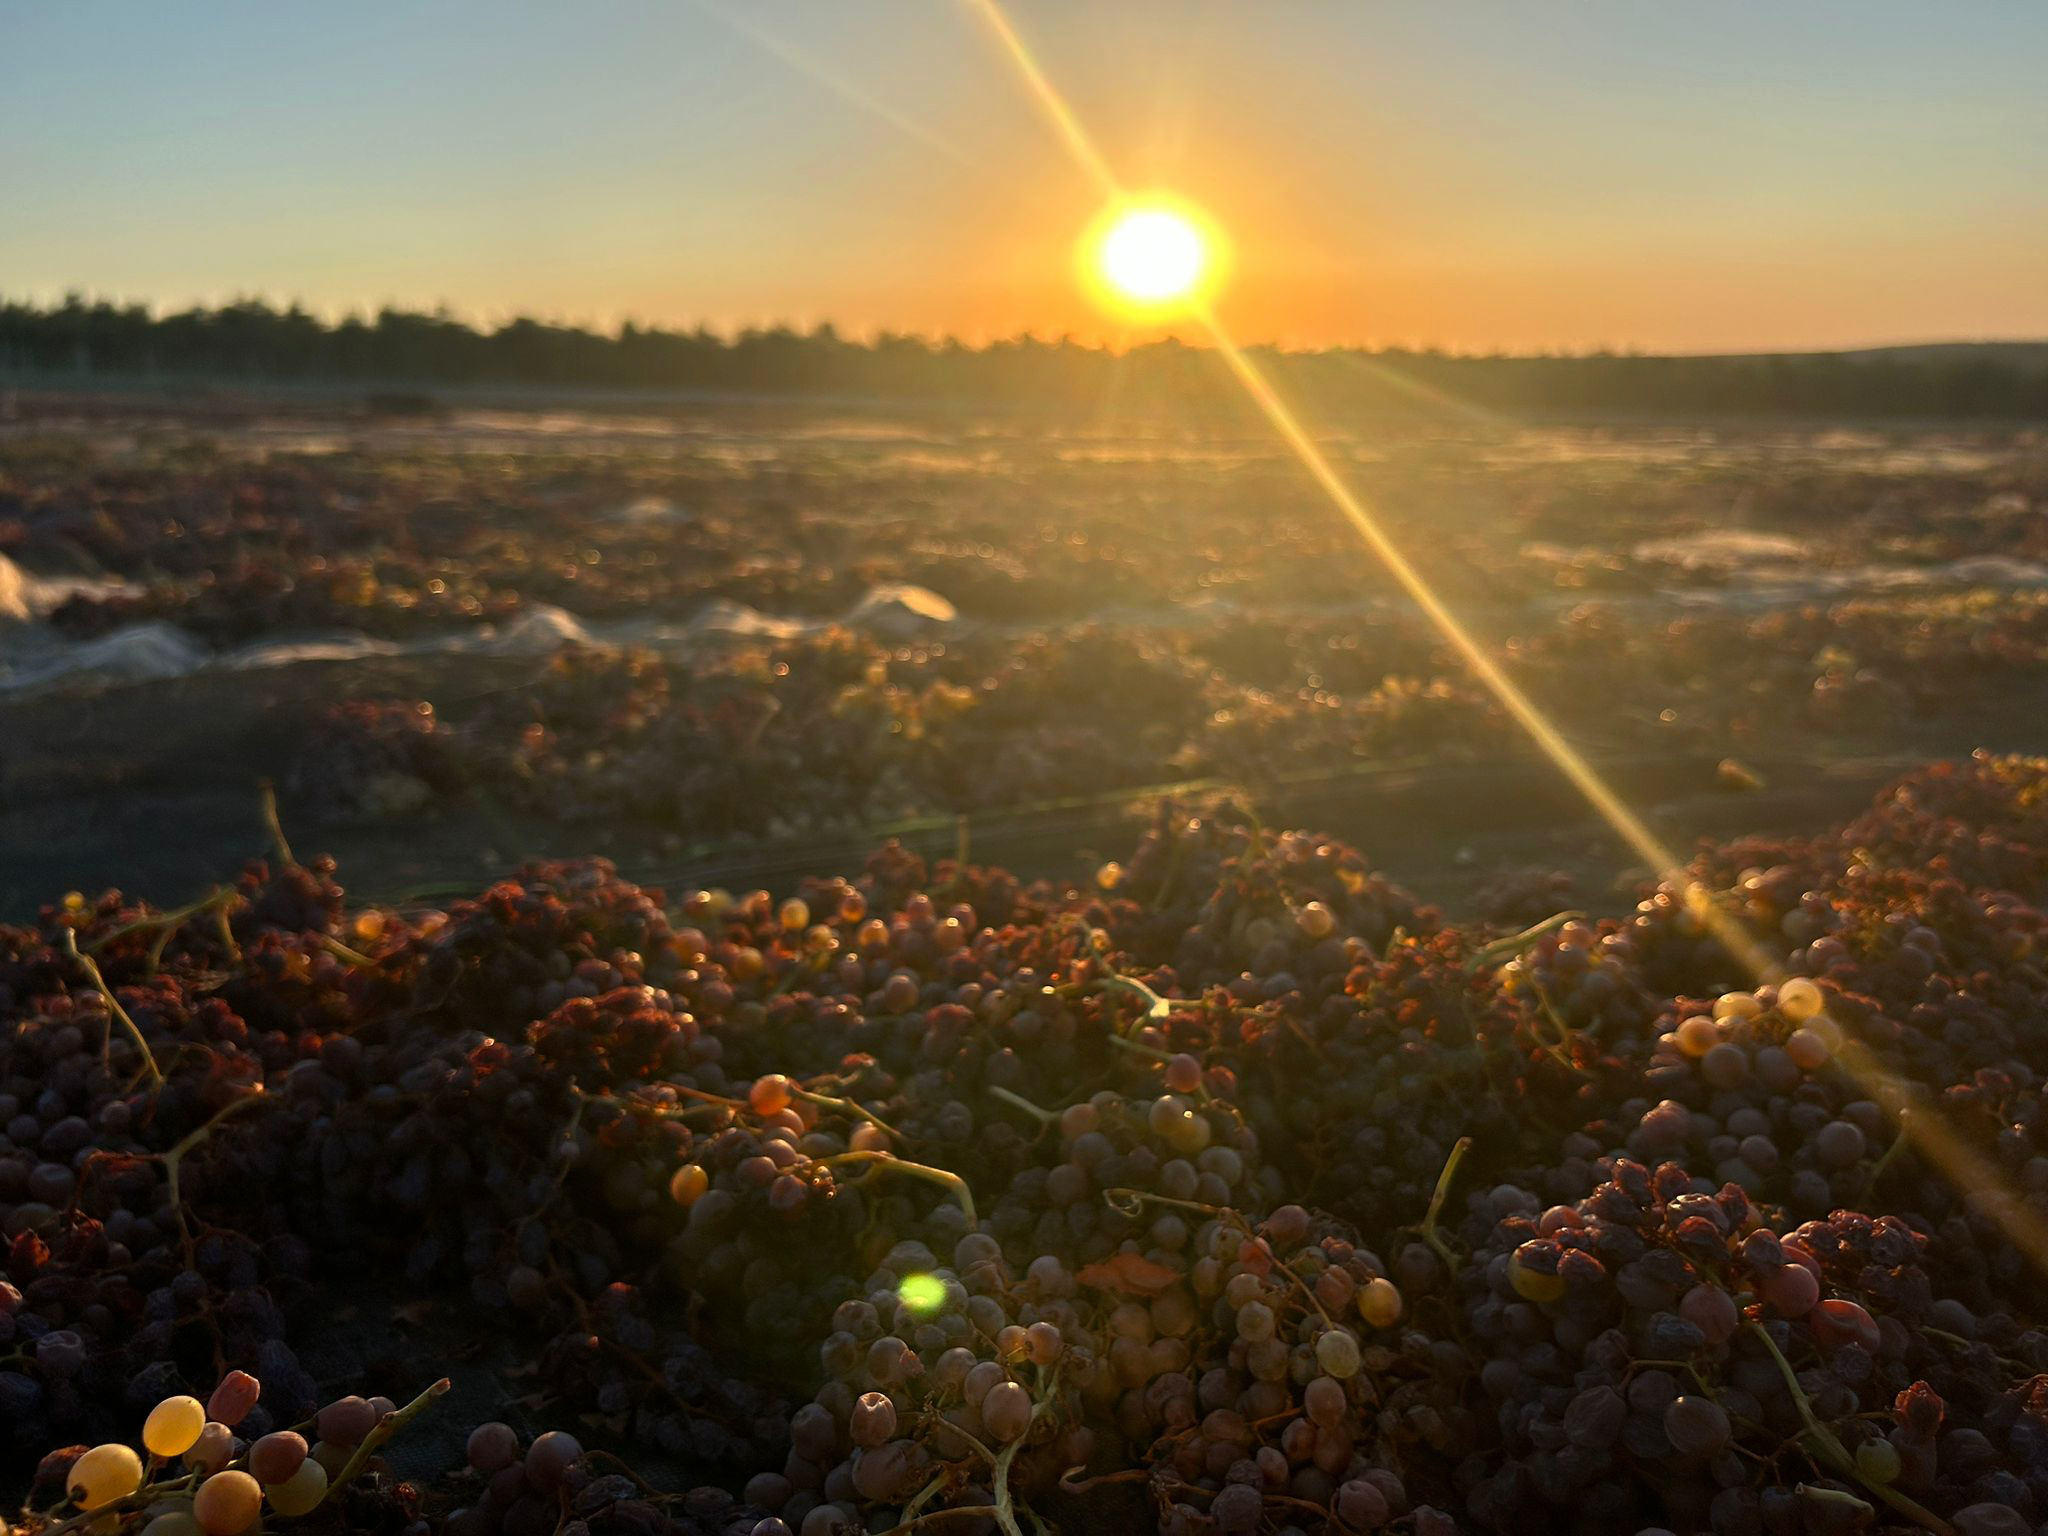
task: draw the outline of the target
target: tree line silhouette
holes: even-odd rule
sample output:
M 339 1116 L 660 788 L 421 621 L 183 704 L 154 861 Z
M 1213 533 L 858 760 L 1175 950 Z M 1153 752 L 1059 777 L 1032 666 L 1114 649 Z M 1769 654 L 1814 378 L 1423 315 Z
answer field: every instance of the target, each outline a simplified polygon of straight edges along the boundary
M 0 378 L 72 382 L 200 379 L 360 386 L 367 390 L 509 387 L 842 397 L 1055 406 L 1242 408 L 1242 396 L 1215 353 L 1169 340 L 1120 352 L 1023 336 L 979 346 L 889 332 L 858 342 L 823 324 L 805 333 L 781 326 L 723 334 L 627 324 L 609 333 L 522 317 L 486 330 L 447 314 L 392 309 L 330 323 L 301 309 L 252 300 L 169 313 L 73 296 L 53 305 L 0 301 Z M 1337 348 L 1308 351 L 1249 348 L 1300 403 L 1325 410 L 1684 413 L 2008 420 L 2048 418 L 2048 349 L 1992 347 L 1747 356 L 1653 356 L 1628 353 L 1522 356 Z

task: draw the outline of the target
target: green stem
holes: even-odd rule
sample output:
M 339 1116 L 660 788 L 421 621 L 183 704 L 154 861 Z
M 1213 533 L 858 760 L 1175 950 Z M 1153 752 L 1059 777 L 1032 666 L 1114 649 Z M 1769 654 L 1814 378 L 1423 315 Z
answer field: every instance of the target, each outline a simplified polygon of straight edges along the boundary
M 1764 1326 L 1755 1320 L 1745 1324 L 1763 1344 L 1777 1366 L 1822 1457 L 1838 1471 L 1860 1483 L 1897 1511 L 1939 1536 L 1955 1536 L 1954 1528 L 1947 1522 L 1887 1485 L 1871 1481 L 1863 1477 L 1854 1458 L 1816 1414 L 1793 1369 Z
M 1052 1124 L 1061 1118 L 1059 1114 L 1044 1109 L 1010 1090 L 1000 1086 L 990 1086 L 986 1091 L 993 1097 L 1013 1107 L 1034 1117 L 1043 1124 Z
M 230 1102 L 161 1156 L 166 1172 L 167 1189 L 189 1267 L 194 1265 L 191 1234 L 181 1191 L 182 1163 L 187 1155 L 210 1138 L 224 1121 L 245 1108 L 265 1100 L 265 1092 L 260 1087 Z
M 1109 1187 L 1102 1191 L 1105 1201 L 1122 1214 L 1134 1217 L 1145 1204 L 1152 1204 L 1191 1211 L 1218 1218 L 1236 1213 L 1228 1208 L 1169 1197 L 1128 1187 Z
M 900 1528 L 914 1521 L 919 1512 L 944 1486 L 947 1474 L 943 1470 L 933 1477 L 917 1495 L 901 1511 Z
M 373 1454 L 396 1433 L 452 1388 L 451 1380 L 443 1377 L 405 1406 L 386 1414 L 357 1447 L 341 1471 L 330 1483 L 320 1504 L 325 1505 L 360 1472 Z
M 262 815 L 281 865 L 285 867 L 295 866 L 297 862 L 282 829 L 274 786 L 267 777 L 258 783 Z
M 1009 1482 L 1009 1475 L 1017 1455 L 1029 1437 L 1030 1426 L 1049 1411 L 1056 1395 L 1061 1366 L 1055 1366 L 1044 1393 L 1035 1404 L 1025 1432 L 1005 1446 L 997 1456 L 993 1475 L 995 1504 L 994 1509 L 995 1518 L 1007 1536 L 1024 1536 L 1016 1520 Z
M 1519 932 L 1492 942 L 1477 951 L 1465 961 L 1464 970 L 1467 975 L 1475 975 L 1489 966 L 1513 957 L 1531 947 L 1544 937 L 1571 922 L 1584 919 L 1585 913 L 1577 911 L 1565 911 L 1554 914 Z
M 956 1505 L 931 1511 L 901 1522 L 883 1532 L 878 1536 L 899 1536 L 930 1523 L 954 1517 L 971 1516 L 981 1519 L 987 1519 L 989 1514 L 987 1507 L 978 1505 Z
M 378 962 L 372 958 L 354 949 L 331 936 L 322 934 L 317 936 L 319 943 L 331 953 L 351 966 L 358 969 L 375 969 Z
M 107 983 L 95 959 L 78 949 L 75 930 L 67 927 L 64 931 L 64 941 L 68 955 L 77 960 L 116 1018 L 126 1029 L 141 1053 L 144 1065 L 144 1074 L 159 1091 L 164 1084 L 165 1078 L 145 1038 L 132 1018 Z
M 186 921 L 208 913 L 223 911 L 240 897 L 233 887 L 221 887 L 201 898 L 181 907 L 138 918 L 110 930 L 86 946 L 87 952 L 96 955 L 115 941 L 133 934 L 156 931 L 158 936 L 150 951 L 152 972 L 172 932 Z
M 906 1139 L 902 1133 L 880 1117 L 852 1099 L 824 1094 L 792 1086 L 793 1096 L 824 1107 L 834 1108 L 854 1115 L 879 1129 L 899 1144 Z
M 970 1229 L 979 1229 L 979 1221 L 971 1190 L 965 1180 L 950 1171 L 901 1159 L 886 1151 L 871 1150 L 841 1153 L 813 1160 L 813 1166 L 828 1167 L 857 1163 L 874 1164 L 878 1170 L 888 1170 L 939 1184 L 953 1194 L 965 1213 Z
M 1459 1262 L 1439 1235 L 1437 1228 L 1438 1219 L 1459 1165 L 1471 1147 L 1472 1138 L 1464 1135 L 1456 1142 L 1439 1176 L 1426 1211 L 1422 1232 L 1425 1241 L 1436 1251 L 1450 1272 L 1455 1274 Z
M 1095 982 L 1094 989 L 1099 992 L 1123 992 L 1139 998 L 1145 1005 L 1144 1018 L 1154 1021 L 1164 1020 L 1170 1015 L 1172 1005 L 1146 985 L 1134 978 L 1118 975 L 1112 975 Z

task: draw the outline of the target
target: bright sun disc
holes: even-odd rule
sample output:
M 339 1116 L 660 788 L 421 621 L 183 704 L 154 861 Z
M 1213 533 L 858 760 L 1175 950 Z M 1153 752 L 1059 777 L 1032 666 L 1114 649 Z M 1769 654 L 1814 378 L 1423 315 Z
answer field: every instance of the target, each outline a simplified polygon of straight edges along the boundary
M 1214 262 L 1213 240 L 1194 216 L 1167 204 L 1152 202 L 1124 206 L 1107 215 L 1091 235 L 1088 265 L 1106 297 L 1126 307 L 1155 308 L 1176 304 L 1194 297 L 1211 279 Z

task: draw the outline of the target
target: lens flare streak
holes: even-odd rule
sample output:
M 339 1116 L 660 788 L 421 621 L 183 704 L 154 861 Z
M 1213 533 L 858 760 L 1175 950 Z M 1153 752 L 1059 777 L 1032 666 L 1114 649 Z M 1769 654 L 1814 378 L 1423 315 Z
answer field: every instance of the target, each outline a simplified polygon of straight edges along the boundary
M 1613 790 L 1498 665 L 1429 585 L 1334 468 L 1276 389 L 1228 332 L 1211 306 L 1196 298 L 1187 307 L 1240 384 L 1310 475 L 1399 584 L 1508 713 L 1628 846 L 1663 880 L 1680 890 L 1687 912 L 1762 984 L 1784 980 L 1786 970 L 1686 872 L 1683 863 Z M 1959 1139 L 1931 1113 L 1901 1116 L 1901 1131 L 1917 1152 L 1998 1224 L 2044 1276 L 2048 1276 L 2048 1225 L 2025 1208 L 1998 1167 Z M 995 0 L 966 0 L 984 17 L 1076 162 L 1112 203 L 1126 203 L 1130 196 Z M 1837 1059 L 1874 1099 L 1895 1114 L 1913 1101 L 1909 1084 L 1884 1068 L 1867 1048 L 1843 1030 L 1844 1046 Z

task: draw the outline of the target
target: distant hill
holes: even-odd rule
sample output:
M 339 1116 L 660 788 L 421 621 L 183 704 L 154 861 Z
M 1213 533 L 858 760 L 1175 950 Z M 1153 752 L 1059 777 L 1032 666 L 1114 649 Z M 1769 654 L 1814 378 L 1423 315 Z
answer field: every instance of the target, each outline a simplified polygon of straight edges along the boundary
M 1170 340 L 1122 353 L 1026 336 L 982 345 L 889 334 L 854 342 L 829 327 L 748 329 L 731 336 L 628 325 L 608 334 L 522 318 L 486 331 L 449 316 L 396 310 L 334 323 L 258 301 L 167 314 L 74 298 L 50 307 L 0 302 L 0 378 L 89 389 L 142 382 L 177 388 L 196 381 L 347 388 L 430 403 L 434 390 L 557 390 L 879 401 L 1096 409 L 1112 398 L 1123 411 L 1246 411 L 1245 396 L 1216 352 Z M 1551 412 L 1706 417 L 1778 416 L 2048 421 L 2048 342 L 1956 342 L 1826 353 L 1688 357 L 1603 353 L 1563 356 L 1476 356 L 1397 350 L 1248 348 L 1297 401 L 1317 412 L 1535 416 Z
M 2027 369 L 2048 368 L 2048 340 L 1957 341 L 1894 345 L 1846 350 L 1838 355 L 1857 359 L 1892 360 L 1911 363 L 1984 361 Z

